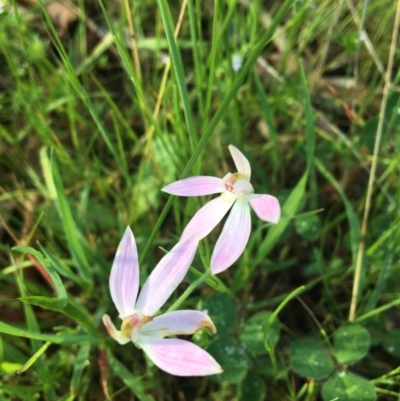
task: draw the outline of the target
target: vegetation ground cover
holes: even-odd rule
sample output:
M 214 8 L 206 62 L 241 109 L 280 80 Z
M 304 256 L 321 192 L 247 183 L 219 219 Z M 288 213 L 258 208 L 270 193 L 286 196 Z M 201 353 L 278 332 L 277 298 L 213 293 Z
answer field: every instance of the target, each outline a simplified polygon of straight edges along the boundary
M 388 0 L 376 2 L 286 0 L 271 2 L 241 0 L 125 1 L 80 0 L 47 2 L 26 0 L 0 3 L 0 264 L 0 398 L 6 400 L 261 400 L 388 401 L 400 399 L 399 252 L 399 62 L 398 39 L 399 3 Z M 139 252 L 142 284 L 164 254 L 175 245 L 192 215 L 211 198 L 173 198 L 160 191 L 163 186 L 186 176 L 205 175 L 222 177 L 235 170 L 227 146 L 235 145 L 250 161 L 255 192 L 277 195 L 282 207 L 281 221 L 275 226 L 252 217 L 252 232 L 245 252 L 232 268 L 202 281 L 222 225 L 202 241 L 189 273 L 164 308 L 206 309 L 218 329 L 215 335 L 204 329 L 188 338 L 212 354 L 224 369 L 224 374 L 201 378 L 178 378 L 161 371 L 133 344 L 119 345 L 109 337 L 100 319 L 106 313 L 117 319 L 107 284 L 115 251 L 127 224 L 133 228 Z M 190 297 L 179 298 L 190 288 Z

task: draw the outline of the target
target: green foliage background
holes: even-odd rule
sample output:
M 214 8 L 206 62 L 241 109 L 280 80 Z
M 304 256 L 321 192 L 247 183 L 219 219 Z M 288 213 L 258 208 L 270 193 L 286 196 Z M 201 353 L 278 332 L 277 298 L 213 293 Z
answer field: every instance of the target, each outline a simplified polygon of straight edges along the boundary
M 400 139 L 398 49 L 395 54 L 387 100 L 384 87 L 397 5 L 392 1 L 291 0 L 270 2 L 241 0 L 133 1 L 126 3 L 96 0 L 65 2 L 15 2 L 0 4 L 0 281 L 0 400 L 20 400 L 256 400 L 398 400 L 400 355 L 399 316 L 399 193 Z M 169 197 L 160 191 L 163 186 L 182 177 L 202 174 L 222 177 L 234 168 L 227 146 L 234 143 L 248 158 L 253 169 L 252 182 L 256 192 L 277 195 L 282 205 L 282 220 L 274 227 L 252 216 L 253 231 L 244 254 L 231 269 L 200 284 L 180 307 L 208 310 L 218 329 L 217 335 L 201 330 L 190 339 L 212 353 L 225 369 L 221 376 L 202 378 L 175 378 L 159 370 L 132 344 L 121 346 L 109 339 L 100 320 L 105 312 L 117 318 L 109 295 L 108 278 L 115 250 L 127 223 L 131 226 L 138 244 L 142 284 L 167 249 L 172 249 L 190 218 L 207 199 Z M 377 163 L 354 322 L 348 322 L 368 179 L 374 158 Z M 203 241 L 187 277 L 168 302 L 166 309 L 206 271 L 221 225 Z M 379 152 L 372 154 L 380 120 L 383 128 Z M 232 66 L 232 57 L 241 56 L 244 65 L 237 71 Z M 182 11 L 182 24 L 176 39 L 173 34 Z M 130 36 L 128 15 L 132 16 L 135 36 Z M 160 113 L 153 113 L 162 91 Z M 161 82 L 170 59 L 172 68 Z

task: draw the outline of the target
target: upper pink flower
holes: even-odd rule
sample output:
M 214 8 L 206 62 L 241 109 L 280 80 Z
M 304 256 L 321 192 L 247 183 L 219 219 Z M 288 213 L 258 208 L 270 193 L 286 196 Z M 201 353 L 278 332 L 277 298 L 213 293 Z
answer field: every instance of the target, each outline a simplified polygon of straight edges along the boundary
M 137 249 L 132 231 L 128 226 L 120 243 L 113 264 L 110 277 L 110 290 L 112 299 L 122 320 L 121 329 L 117 330 L 108 315 L 103 315 L 103 321 L 110 335 L 121 344 L 125 344 L 130 341 L 144 350 L 151 360 L 161 369 L 171 374 L 179 376 L 201 376 L 222 373 L 220 365 L 205 351 L 193 343 L 179 339 L 167 339 L 163 337 L 184 334 L 191 334 L 205 326 L 215 332 L 215 326 L 207 314 L 199 311 L 187 310 L 176 311 L 153 317 L 183 279 L 193 259 L 196 247 L 192 242 L 197 240 L 189 238 L 180 242 L 168 253 L 164 256 L 148 278 L 143 287 L 138 298 L 139 280 L 139 269 Z
M 232 206 L 232 210 L 225 224 L 216 244 L 211 260 L 211 269 L 214 274 L 220 273 L 232 265 L 242 254 L 249 238 L 251 226 L 250 205 L 261 220 L 273 223 L 279 222 L 281 210 L 278 199 L 274 196 L 253 194 L 253 188 L 250 182 L 251 172 L 249 161 L 235 146 L 229 144 L 229 149 L 237 169 L 236 173 L 229 173 L 223 178 L 204 176 L 190 177 L 165 186 L 162 190 L 170 194 L 181 196 L 200 196 L 221 193 L 221 195 L 207 203 L 195 214 L 186 227 L 180 241 L 194 237 L 199 241 L 208 235 L 221 220 Z

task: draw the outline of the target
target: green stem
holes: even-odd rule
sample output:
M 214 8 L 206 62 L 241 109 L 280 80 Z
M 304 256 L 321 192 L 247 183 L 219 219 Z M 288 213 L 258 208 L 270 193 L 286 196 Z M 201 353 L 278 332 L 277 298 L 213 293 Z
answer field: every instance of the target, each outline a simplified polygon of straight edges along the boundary
M 171 312 L 176 310 L 200 284 L 201 284 L 211 275 L 211 271 L 210 270 L 206 270 L 202 275 L 201 277 L 200 277 L 191 284 L 178 299 L 167 311 L 167 312 Z

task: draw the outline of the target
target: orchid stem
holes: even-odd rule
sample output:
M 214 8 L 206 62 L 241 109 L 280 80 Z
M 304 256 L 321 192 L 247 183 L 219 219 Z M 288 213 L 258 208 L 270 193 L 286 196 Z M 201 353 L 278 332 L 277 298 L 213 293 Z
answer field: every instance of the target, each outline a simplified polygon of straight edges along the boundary
M 191 284 L 190 285 L 178 299 L 167 311 L 167 312 L 171 312 L 176 310 L 200 284 L 201 284 L 210 276 L 211 272 L 208 268 L 197 280 L 196 280 Z

